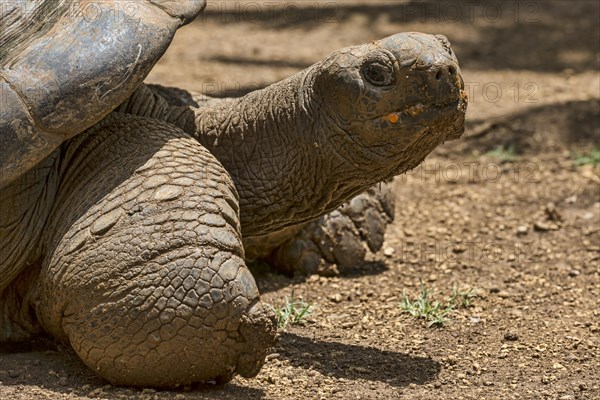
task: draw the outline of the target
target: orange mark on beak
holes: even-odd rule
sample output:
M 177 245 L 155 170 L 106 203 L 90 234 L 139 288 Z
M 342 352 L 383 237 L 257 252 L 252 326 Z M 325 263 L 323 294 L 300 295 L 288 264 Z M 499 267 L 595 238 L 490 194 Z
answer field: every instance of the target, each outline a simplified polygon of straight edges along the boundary
M 399 122 L 400 118 L 398 114 L 396 113 L 392 113 L 383 117 L 383 119 L 393 124 L 395 124 Z

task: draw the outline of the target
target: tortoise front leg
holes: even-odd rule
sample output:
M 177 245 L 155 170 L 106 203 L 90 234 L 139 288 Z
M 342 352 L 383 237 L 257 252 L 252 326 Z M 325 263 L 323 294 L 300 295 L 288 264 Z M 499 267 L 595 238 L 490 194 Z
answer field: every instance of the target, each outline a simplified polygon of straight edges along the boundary
M 305 274 L 336 275 L 361 266 L 365 261 L 368 251 L 377 252 L 382 248 L 386 227 L 394 220 L 394 195 L 388 183 L 381 183 L 347 202 L 333 211 L 308 224 L 292 226 L 277 232 L 261 236 L 244 238 L 247 259 L 251 261 L 261 259 L 282 272 L 289 274 Z
M 77 137 L 66 147 L 58 199 L 50 220 L 47 238 L 48 253 L 35 289 L 36 313 L 43 327 L 54 336 L 70 343 L 86 365 L 114 384 L 169 387 L 211 379 L 226 382 L 236 373 L 249 377 L 257 374 L 276 335 L 273 313 L 260 302 L 256 283 L 245 265 L 241 241 L 236 192 L 228 174 L 209 152 L 179 129 L 166 123 L 127 115 L 112 115 L 89 132 Z

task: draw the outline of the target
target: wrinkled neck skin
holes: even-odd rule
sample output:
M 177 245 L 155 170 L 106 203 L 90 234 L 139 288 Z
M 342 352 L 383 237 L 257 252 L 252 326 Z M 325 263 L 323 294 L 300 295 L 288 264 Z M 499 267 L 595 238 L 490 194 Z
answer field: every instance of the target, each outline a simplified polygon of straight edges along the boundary
M 371 186 L 374 182 L 366 182 L 356 168 L 356 164 L 337 153 L 336 146 L 343 146 L 346 135 L 318 100 L 325 97 L 315 92 L 312 69 L 318 68 L 318 64 L 287 79 L 239 98 L 208 101 L 198 107 L 167 105 L 174 102 L 161 96 L 160 91 L 143 86 L 117 111 L 150 116 L 173 123 L 197 139 L 222 163 L 233 179 L 239 194 L 242 231 L 244 237 L 264 235 L 287 227 L 312 220 L 335 208 L 351 197 Z
M 318 143 L 324 122 L 314 116 L 319 115 L 310 79 L 310 73 L 304 71 L 285 80 L 237 99 L 226 100 L 195 110 L 195 136 L 224 166 L 233 178 L 240 196 L 240 213 L 244 237 L 260 235 L 315 218 L 328 208 L 330 200 L 323 190 L 325 183 L 323 179 L 330 167 L 319 155 Z

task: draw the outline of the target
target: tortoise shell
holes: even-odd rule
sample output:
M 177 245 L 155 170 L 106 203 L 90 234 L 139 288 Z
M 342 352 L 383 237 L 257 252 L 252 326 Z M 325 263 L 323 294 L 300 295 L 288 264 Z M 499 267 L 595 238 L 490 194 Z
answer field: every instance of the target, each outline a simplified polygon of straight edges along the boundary
M 98 122 L 129 97 L 146 76 L 168 47 L 177 29 L 195 18 L 204 8 L 206 0 L 151 0 L 137 1 L 109 0 L 94 1 L 86 0 L 0 0 L 0 187 L 14 179 L 38 163 L 62 143 Z

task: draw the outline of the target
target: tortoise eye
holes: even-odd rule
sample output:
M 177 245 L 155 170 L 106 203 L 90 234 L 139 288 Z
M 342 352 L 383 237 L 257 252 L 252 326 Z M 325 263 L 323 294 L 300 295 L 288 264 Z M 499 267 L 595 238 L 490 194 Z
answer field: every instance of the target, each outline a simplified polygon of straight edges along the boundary
M 366 80 L 373 85 L 378 86 L 389 86 L 394 82 L 394 78 L 392 70 L 390 67 L 378 61 L 373 61 L 363 64 L 361 69 L 361 73 Z

